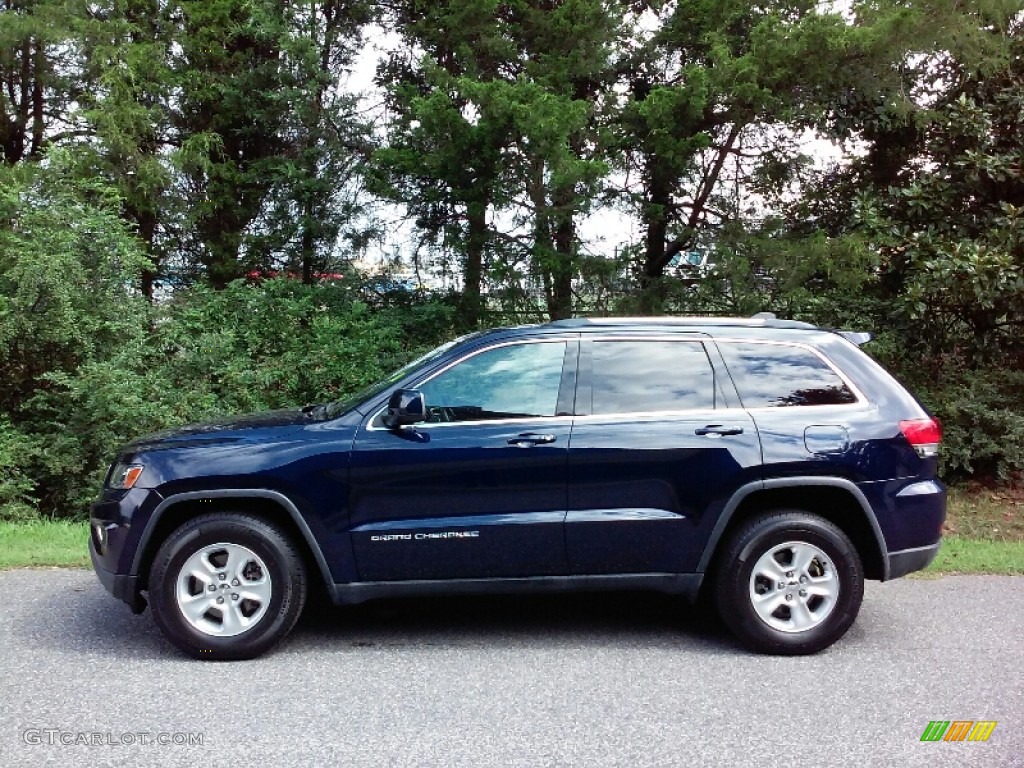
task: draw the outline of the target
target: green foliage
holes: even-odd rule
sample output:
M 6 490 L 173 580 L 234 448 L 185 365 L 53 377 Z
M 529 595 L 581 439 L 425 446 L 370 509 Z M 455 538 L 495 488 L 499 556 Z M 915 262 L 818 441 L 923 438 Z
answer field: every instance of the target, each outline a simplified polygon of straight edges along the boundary
M 408 206 L 422 232 L 461 262 L 467 320 L 478 322 L 481 290 L 488 275 L 542 287 L 550 317 L 568 317 L 572 310 L 572 278 L 581 263 L 576 221 L 595 204 L 610 166 L 602 155 L 603 137 L 602 102 L 611 99 L 613 50 L 622 28 L 622 10 L 596 0 L 567 0 L 555 3 L 515 2 L 500 5 L 489 0 L 456 0 L 446 3 L 399 2 L 390 12 L 403 41 L 379 74 L 396 117 L 369 173 L 376 190 Z M 530 234 L 522 237 L 494 237 L 494 218 L 516 216 Z M 501 256 L 490 266 L 487 255 Z
M 992 477 L 1007 481 L 1024 469 L 1024 426 L 1020 418 L 1024 385 L 1024 372 L 990 367 L 972 369 L 941 357 L 948 365 L 937 380 L 939 385 L 922 383 L 918 392 L 940 416 L 944 428 L 943 467 L 949 478 L 954 479 L 967 476 Z
M 35 453 L 36 447 L 32 441 L 13 427 L 6 418 L 0 417 L 0 520 L 23 520 L 32 519 L 37 514 L 32 493 L 36 485 L 26 471 L 29 462 L 27 458 Z
M 0 168 L 0 381 L 0 462 L 6 469 L 0 497 L 4 517 L 21 516 L 24 504 L 56 491 L 66 477 L 79 478 L 88 468 L 80 457 L 61 448 L 89 438 L 63 432 L 64 405 L 56 401 L 60 378 L 73 375 L 144 334 L 147 306 L 127 290 L 148 263 L 119 215 L 119 199 L 103 184 L 78 178 L 73 172 L 75 165 L 65 153 L 54 153 L 44 167 Z
M 21 450 L 22 467 L 37 482 L 27 489 L 17 476 L 0 493 L 15 499 L 34 493 L 44 512 L 81 515 L 119 444 L 139 434 L 233 413 L 265 410 L 339 399 L 375 381 L 418 354 L 454 334 L 451 307 L 439 302 L 423 302 L 410 307 L 374 311 L 336 286 L 307 286 L 282 278 L 258 286 L 236 281 L 220 292 L 201 287 L 180 293 L 173 302 L 153 312 L 153 328 L 115 347 L 106 358 L 87 360 L 72 371 L 51 372 L 39 377 L 46 386 L 28 399 L 18 414 L 29 437 L 24 446 L 45 444 L 45 450 Z M 8 435 L 0 429 L 0 458 Z
M 414 299 L 401 306 L 386 304 L 370 309 L 356 289 L 337 284 L 307 285 L 286 278 L 255 285 L 237 281 L 218 292 L 202 285 L 178 292 L 170 302 L 151 307 L 134 289 L 140 272 L 150 265 L 118 213 L 119 199 L 110 188 L 69 175 L 76 163 L 58 153 L 43 167 L 0 170 L 0 371 L 5 384 L 0 394 L 0 517 L 24 518 L 35 504 L 43 513 L 82 516 L 119 444 L 140 434 L 218 415 L 299 405 L 341 398 L 383 376 L 424 350 L 455 334 L 452 306 L 441 300 Z
M 136 434 L 222 414 L 341 398 L 444 338 L 487 323 L 545 320 L 581 312 L 710 312 L 746 315 L 761 311 L 880 333 L 870 350 L 910 383 L 947 426 L 944 472 L 1008 476 L 1024 468 L 1021 430 L 1024 308 L 1024 89 L 1019 1 L 995 0 L 943 5 L 927 0 L 857 0 L 845 7 L 799 0 L 611 4 L 602 0 L 451 0 L 439 3 L 320 0 L 138 0 L 101 4 L 72 0 L 22 0 L 0 14 L 0 423 L 0 516 L 82 512 L 117 444 Z M 461 275 L 462 291 L 445 296 L 358 290 L 351 262 L 379 225 L 364 218 L 379 199 L 403 206 L 415 228 L 408 252 Z M 381 113 L 344 79 L 359 54 L 364 26 L 381 18 L 398 39 L 377 71 L 386 102 Z M 614 209 L 632 216 L 637 238 L 614 252 L 586 243 L 579 230 L 589 215 Z M 808 128 L 840 143 L 843 161 L 821 173 L 802 147 Z M 253 268 L 299 276 L 250 285 L 235 279 Z M 707 256 L 710 267 L 669 266 L 690 250 Z M 341 283 L 317 284 L 317 272 L 343 273 Z
M 1022 42 L 1018 34 L 1002 37 L 1008 51 L 1003 68 L 983 73 L 979 63 L 963 61 L 952 67 L 957 83 L 926 115 L 913 162 L 888 186 L 863 190 L 857 209 L 859 227 L 882 254 L 875 294 L 887 304 L 887 326 L 904 348 L 895 363 L 905 376 L 917 380 L 922 396 L 946 424 L 945 467 L 953 477 L 973 473 L 1005 478 L 1024 469 L 1024 432 L 1018 417 L 1024 406 L 1024 342 L 1024 180 L 1024 67 L 1021 63 Z
M 67 131 L 67 125 L 62 119 L 87 76 L 83 69 L 80 55 L 74 44 L 74 21 L 85 4 L 78 0 L 20 0 L 5 3 L 0 13 L 0 81 L 4 86 L 0 91 L 0 162 L 11 165 L 28 160 L 38 160 L 57 131 Z
M 144 304 L 126 290 L 147 262 L 119 214 L 119 200 L 107 187 L 93 180 L 77 178 L 73 163 L 65 153 L 55 153 L 45 167 L 0 168 L 0 376 L 6 384 L 0 395 L 0 408 L 8 413 L 45 382 L 39 379 L 45 373 L 74 370 L 80 365 L 105 354 L 108 349 L 137 334 L 141 325 L 133 316 L 145 316 Z

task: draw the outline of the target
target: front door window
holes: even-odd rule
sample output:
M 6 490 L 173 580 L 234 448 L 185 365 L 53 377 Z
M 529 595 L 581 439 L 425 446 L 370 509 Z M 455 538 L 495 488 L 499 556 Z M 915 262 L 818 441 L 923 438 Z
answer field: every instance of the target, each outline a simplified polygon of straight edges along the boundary
M 509 345 L 493 348 L 467 358 L 417 387 L 424 393 L 428 411 L 428 422 L 460 422 L 549 417 L 555 416 L 565 354 L 566 341 Z

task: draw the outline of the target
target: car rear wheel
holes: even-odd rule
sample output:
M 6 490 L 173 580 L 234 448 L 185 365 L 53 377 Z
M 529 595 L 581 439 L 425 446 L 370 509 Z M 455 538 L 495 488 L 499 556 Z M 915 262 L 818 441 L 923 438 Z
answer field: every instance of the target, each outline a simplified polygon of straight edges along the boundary
M 307 581 L 303 559 L 287 534 L 267 521 L 246 514 L 225 512 L 199 516 L 176 529 L 159 548 L 149 578 L 149 597 L 158 627 L 175 646 L 198 659 L 247 659 L 260 655 L 284 638 L 296 623 L 306 599 Z
M 851 541 L 838 527 L 823 518 L 801 511 L 779 511 L 755 518 L 743 524 L 729 540 L 718 563 L 714 581 L 715 601 L 723 620 L 744 644 L 757 652 L 790 655 L 815 653 L 831 645 L 845 634 L 856 618 L 863 596 L 864 578 L 861 560 Z

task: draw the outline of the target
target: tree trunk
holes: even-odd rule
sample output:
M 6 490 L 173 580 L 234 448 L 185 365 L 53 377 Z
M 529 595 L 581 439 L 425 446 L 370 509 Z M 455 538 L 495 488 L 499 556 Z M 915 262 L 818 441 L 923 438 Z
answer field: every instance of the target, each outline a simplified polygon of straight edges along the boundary
M 665 296 L 663 282 L 667 227 L 666 217 L 661 214 L 649 216 L 646 222 L 645 254 L 641 272 L 639 276 L 640 290 L 638 298 L 642 315 L 658 315 L 662 310 Z
M 36 39 L 34 46 L 33 63 L 32 108 L 32 126 L 31 130 L 32 138 L 30 156 L 34 158 L 40 158 L 43 149 L 45 121 L 44 116 L 44 97 L 43 80 L 46 63 L 43 44 Z
M 144 269 L 140 277 L 140 289 L 145 298 L 151 302 L 153 299 L 154 283 L 156 276 L 156 259 L 153 254 L 157 222 L 156 215 L 151 211 L 143 211 L 128 209 L 127 214 L 137 223 L 139 236 L 145 244 L 147 254 L 154 265 L 154 269 Z
M 481 291 L 483 271 L 483 255 L 488 237 L 486 219 L 487 204 L 485 200 L 477 200 L 469 203 L 467 207 L 468 228 L 466 254 L 464 269 L 464 287 L 462 300 L 464 317 L 468 325 L 475 327 L 479 324 L 481 308 Z
M 556 211 L 556 223 L 553 239 L 554 253 L 549 265 L 551 291 L 548 298 L 548 309 L 551 320 L 567 319 L 572 317 L 572 279 L 574 271 L 575 251 L 575 229 L 572 210 L 574 191 L 572 186 L 556 188 L 552 201 Z
M 644 210 L 644 221 L 646 233 L 644 258 L 639 276 L 640 289 L 638 298 L 641 312 L 646 315 L 654 315 L 662 313 L 665 297 L 664 270 L 670 258 L 666 258 L 667 233 L 670 214 L 669 209 L 671 202 L 671 179 L 656 165 L 652 168 L 648 190 L 648 198 Z
M 301 257 L 302 283 L 309 286 L 313 283 L 315 253 L 315 241 L 312 224 L 314 214 L 310 191 L 306 190 L 303 205 L 303 213 L 301 241 Z

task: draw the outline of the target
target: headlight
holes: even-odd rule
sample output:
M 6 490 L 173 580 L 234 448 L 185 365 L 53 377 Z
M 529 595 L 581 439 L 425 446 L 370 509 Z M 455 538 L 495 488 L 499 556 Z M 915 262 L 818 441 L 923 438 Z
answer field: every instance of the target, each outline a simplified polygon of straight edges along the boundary
M 144 469 L 143 465 L 137 464 L 116 464 L 112 469 L 110 474 L 109 487 L 113 489 L 129 489 L 133 487 L 142 473 Z

